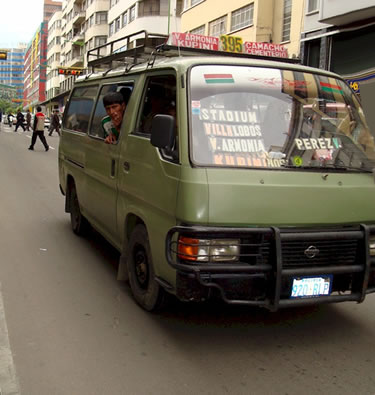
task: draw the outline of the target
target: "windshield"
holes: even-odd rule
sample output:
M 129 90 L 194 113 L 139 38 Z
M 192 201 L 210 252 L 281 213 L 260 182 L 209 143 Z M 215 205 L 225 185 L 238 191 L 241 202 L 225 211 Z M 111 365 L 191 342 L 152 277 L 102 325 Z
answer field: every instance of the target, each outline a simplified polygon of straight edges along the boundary
M 273 168 L 324 168 L 368 171 L 375 167 L 375 155 L 374 140 L 370 133 L 358 100 L 344 81 L 321 75 L 294 71 L 242 66 L 197 66 L 192 69 L 190 78 L 191 94 L 190 110 L 191 114 L 191 158 L 196 165 L 209 166 Z

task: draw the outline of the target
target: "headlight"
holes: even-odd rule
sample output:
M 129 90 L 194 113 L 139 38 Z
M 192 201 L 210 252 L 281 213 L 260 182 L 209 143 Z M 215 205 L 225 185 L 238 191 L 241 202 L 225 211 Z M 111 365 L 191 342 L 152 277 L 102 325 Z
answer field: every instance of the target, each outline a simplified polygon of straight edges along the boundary
M 240 240 L 236 239 L 214 239 L 210 240 L 204 239 L 198 239 L 181 236 L 178 242 L 178 255 L 180 259 L 198 262 L 233 262 L 238 261 L 240 250 Z
M 371 235 L 369 239 L 369 248 L 370 256 L 375 256 L 375 235 Z

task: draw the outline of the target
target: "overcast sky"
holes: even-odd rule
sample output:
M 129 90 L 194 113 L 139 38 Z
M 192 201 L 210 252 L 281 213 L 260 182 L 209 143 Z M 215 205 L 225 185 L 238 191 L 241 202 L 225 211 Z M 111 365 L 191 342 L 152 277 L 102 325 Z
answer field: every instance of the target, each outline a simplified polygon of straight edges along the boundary
M 32 39 L 35 33 L 42 22 L 43 18 L 43 0 L 0 0 L 0 48 L 10 48 L 17 47 L 20 42 L 28 44 Z

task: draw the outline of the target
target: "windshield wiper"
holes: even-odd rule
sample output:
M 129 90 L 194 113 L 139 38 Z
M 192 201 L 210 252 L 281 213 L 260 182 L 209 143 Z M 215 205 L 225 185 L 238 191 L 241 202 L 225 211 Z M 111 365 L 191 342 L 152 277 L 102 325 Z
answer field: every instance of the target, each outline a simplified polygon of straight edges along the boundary
M 336 165 L 331 165 L 327 164 L 323 166 L 301 165 L 302 166 L 293 165 L 283 164 L 282 167 L 289 169 L 297 169 L 308 170 L 329 171 L 334 171 L 336 170 L 344 172 L 347 171 L 353 171 L 367 173 L 372 173 L 372 169 L 363 168 L 359 167 L 348 166 Z

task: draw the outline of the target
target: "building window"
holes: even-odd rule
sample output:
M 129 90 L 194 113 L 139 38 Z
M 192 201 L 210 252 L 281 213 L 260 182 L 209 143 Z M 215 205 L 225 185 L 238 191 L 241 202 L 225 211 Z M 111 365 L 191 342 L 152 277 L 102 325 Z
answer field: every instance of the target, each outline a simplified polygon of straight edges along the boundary
M 115 21 L 115 32 L 119 31 L 121 27 L 121 19 L 119 16 Z
M 193 6 L 202 2 L 206 0 L 191 0 L 191 6 Z
M 96 47 L 106 44 L 107 40 L 106 36 L 98 36 L 96 37 L 95 38 L 95 47 Z
M 226 22 L 227 16 L 223 16 L 223 17 L 217 19 L 209 23 L 209 35 L 212 36 L 218 36 L 226 33 Z
M 307 11 L 308 13 L 316 11 L 318 11 L 319 1 L 317 0 L 308 0 L 308 6 Z
M 135 5 L 131 7 L 129 11 L 130 16 L 129 17 L 129 23 L 135 20 L 135 18 L 136 10 Z
M 109 26 L 109 36 L 113 35 L 114 33 L 114 28 L 115 22 L 112 22 Z
M 127 25 L 128 21 L 128 19 L 127 12 L 125 12 L 122 16 L 122 27 L 125 27 Z
M 181 14 L 183 10 L 183 0 L 177 0 L 176 3 L 176 16 L 181 16 Z
M 292 4 L 292 0 L 284 0 L 284 10 L 283 17 L 282 38 L 282 42 L 291 40 L 290 39 L 291 24 Z
M 189 6 L 189 0 L 184 0 L 183 6 L 183 10 L 186 10 Z
M 201 35 L 205 35 L 205 25 L 202 25 L 196 28 L 191 30 L 190 33 L 193 34 Z
M 231 31 L 237 30 L 251 25 L 253 24 L 253 19 L 254 5 L 253 3 L 249 5 L 236 10 L 232 12 L 231 17 Z
M 96 24 L 106 24 L 107 22 L 107 12 L 97 12 L 96 15 Z
M 147 16 L 160 15 L 160 0 L 143 0 L 138 3 L 138 16 L 140 17 Z

